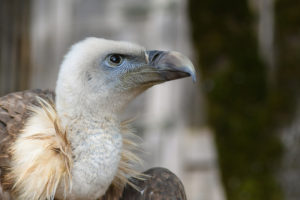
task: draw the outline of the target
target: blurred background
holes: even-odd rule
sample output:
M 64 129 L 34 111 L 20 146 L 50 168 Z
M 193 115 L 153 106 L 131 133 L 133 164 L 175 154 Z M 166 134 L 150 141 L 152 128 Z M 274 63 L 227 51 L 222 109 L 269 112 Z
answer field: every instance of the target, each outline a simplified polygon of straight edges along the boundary
M 190 57 L 197 68 L 198 82 L 194 85 L 190 78 L 166 83 L 152 88 L 135 100 L 126 111 L 123 118 L 135 117 L 134 126 L 137 132 L 143 139 L 145 152 L 142 156 L 146 162 L 141 171 L 154 166 L 166 167 L 178 175 L 184 183 L 189 200 L 300 200 L 300 66 L 300 0 L 102 0 L 0 0 L 0 95 L 15 91 L 33 88 L 54 89 L 59 67 L 64 55 L 72 44 L 89 36 L 102 37 L 109 39 L 131 41 L 152 49 L 178 50 Z

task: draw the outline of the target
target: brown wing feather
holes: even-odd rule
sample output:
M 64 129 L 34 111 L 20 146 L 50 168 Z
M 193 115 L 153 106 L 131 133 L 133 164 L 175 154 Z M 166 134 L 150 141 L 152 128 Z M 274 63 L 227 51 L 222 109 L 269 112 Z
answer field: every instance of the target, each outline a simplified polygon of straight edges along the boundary
M 152 168 L 143 173 L 150 176 L 150 178 L 144 180 L 132 179 L 132 181 L 136 186 L 140 188 L 140 191 L 138 191 L 133 188 L 129 186 L 125 187 L 122 198 L 119 200 L 153 200 L 151 199 L 160 200 L 186 200 L 186 196 L 185 191 L 183 185 L 180 180 L 177 176 L 167 169 L 163 168 Z
M 28 90 L 19 92 L 11 93 L 7 95 L 0 98 L 0 199 L 9 200 L 10 198 L 9 192 L 3 191 L 9 189 L 9 184 L 4 182 L 6 181 L 3 178 L 7 172 L 11 156 L 8 151 L 8 148 L 15 139 L 18 134 L 23 127 L 30 113 L 28 109 L 29 106 L 38 105 L 37 99 L 36 97 L 38 96 L 47 100 L 54 101 L 55 96 L 53 92 L 49 90 Z

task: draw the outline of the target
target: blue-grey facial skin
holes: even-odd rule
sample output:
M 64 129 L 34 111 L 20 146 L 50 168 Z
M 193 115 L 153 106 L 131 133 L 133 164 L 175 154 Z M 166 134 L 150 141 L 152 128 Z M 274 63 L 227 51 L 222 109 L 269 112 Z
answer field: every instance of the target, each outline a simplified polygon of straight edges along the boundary
M 115 53 L 111 53 L 100 59 L 100 62 L 98 66 L 98 73 L 88 73 L 87 76 L 89 82 L 94 82 L 93 86 L 99 84 L 97 85 L 105 84 L 107 88 L 114 88 L 114 90 L 123 91 L 140 87 L 150 87 L 156 84 L 171 80 L 192 76 L 193 80 L 195 80 L 195 72 L 194 68 L 192 64 L 186 57 L 181 54 L 177 52 L 159 51 L 146 51 L 148 52 L 143 52 L 139 55 L 127 55 Z M 114 63 L 110 61 L 110 56 L 117 56 L 121 57 L 121 63 Z M 97 80 L 102 80 L 102 83 L 98 82 L 96 83 Z
M 120 83 L 118 84 L 120 85 L 115 85 L 120 87 L 123 89 L 130 89 L 141 86 L 147 77 L 143 73 L 143 69 L 148 67 L 146 66 L 148 66 L 145 55 L 126 55 L 114 54 L 110 54 L 103 60 L 100 66 L 106 74 L 107 73 L 108 73 L 107 80 L 106 84 L 110 84 L 111 81 Z M 118 64 L 114 64 L 108 61 L 111 55 L 117 55 L 122 57 L 122 61 Z
M 136 56 L 138 55 L 128 55 L 114 54 L 110 54 L 102 61 L 101 66 L 103 67 L 104 71 L 109 71 L 109 72 L 113 78 L 119 78 L 127 74 L 138 71 L 141 68 L 147 65 L 147 63 L 144 55 Z M 122 61 L 118 64 L 114 64 L 110 62 L 109 61 L 110 56 L 116 55 L 122 57 Z M 132 74 L 133 76 L 135 75 L 133 74 Z

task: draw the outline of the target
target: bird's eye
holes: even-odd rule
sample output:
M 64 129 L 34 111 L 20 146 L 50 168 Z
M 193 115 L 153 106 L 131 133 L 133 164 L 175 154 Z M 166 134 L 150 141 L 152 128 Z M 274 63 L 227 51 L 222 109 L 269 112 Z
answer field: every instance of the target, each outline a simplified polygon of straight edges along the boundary
M 123 61 L 123 56 L 118 54 L 113 54 L 109 56 L 108 56 L 107 60 L 110 65 L 112 66 L 116 66 L 120 65 Z

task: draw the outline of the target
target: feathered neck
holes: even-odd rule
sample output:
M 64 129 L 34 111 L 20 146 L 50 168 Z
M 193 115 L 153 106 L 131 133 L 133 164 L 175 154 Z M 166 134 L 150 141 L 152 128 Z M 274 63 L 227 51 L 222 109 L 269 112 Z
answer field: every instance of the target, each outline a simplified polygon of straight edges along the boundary
M 63 126 L 74 120 L 79 118 L 88 120 L 86 121 L 96 120 L 100 121 L 106 118 L 112 118 L 117 120 L 119 115 L 123 112 L 124 108 L 138 95 L 150 87 L 146 85 L 141 87 L 128 89 L 121 88 L 111 88 L 106 91 L 101 91 L 95 92 L 79 88 L 75 85 L 74 87 L 71 82 L 68 82 L 60 76 L 57 82 L 56 91 L 56 98 L 55 102 L 57 113 L 62 122 Z

